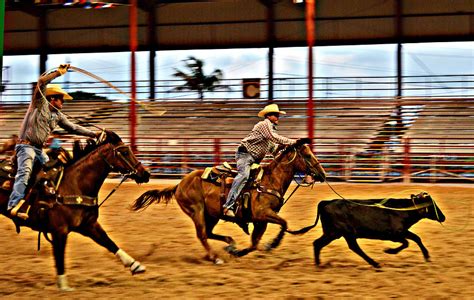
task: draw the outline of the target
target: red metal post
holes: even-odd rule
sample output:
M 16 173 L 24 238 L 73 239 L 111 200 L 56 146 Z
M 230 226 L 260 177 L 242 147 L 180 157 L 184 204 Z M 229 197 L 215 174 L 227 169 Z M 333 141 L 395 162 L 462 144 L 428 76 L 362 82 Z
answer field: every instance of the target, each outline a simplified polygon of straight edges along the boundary
M 405 138 L 404 141 L 404 150 L 403 169 L 403 182 L 406 183 L 410 183 L 410 175 L 411 171 L 410 162 L 410 140 L 409 138 Z
M 220 157 L 221 157 L 220 139 L 219 138 L 215 138 L 214 141 L 214 165 L 219 165 L 221 161 Z
M 315 10 L 315 0 L 306 0 L 306 31 L 308 50 L 308 90 L 307 113 L 307 124 L 308 136 L 312 141 L 314 137 L 313 99 L 313 47 L 315 39 L 315 26 L 314 22 Z
M 136 81 L 136 70 L 135 53 L 137 49 L 137 0 L 130 0 L 129 19 L 129 29 L 130 41 L 131 63 L 131 95 L 129 116 L 130 122 L 130 142 L 132 150 L 135 152 L 137 151 L 136 140 Z

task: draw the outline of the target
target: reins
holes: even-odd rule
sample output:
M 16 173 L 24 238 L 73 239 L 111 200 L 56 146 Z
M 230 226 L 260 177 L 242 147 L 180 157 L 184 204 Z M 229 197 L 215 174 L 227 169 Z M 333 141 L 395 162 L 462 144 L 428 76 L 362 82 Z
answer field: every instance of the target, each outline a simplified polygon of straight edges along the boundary
M 312 186 L 315 184 L 309 184 L 305 185 L 301 183 L 296 180 L 296 176 L 298 176 L 301 180 L 301 176 L 295 174 L 293 177 L 293 179 L 296 183 L 297 185 L 293 190 L 289 196 L 284 200 L 283 201 L 282 206 L 285 205 L 297 190 L 300 186 L 307 187 Z M 294 151 L 294 156 L 286 163 L 281 163 L 287 165 L 293 162 L 296 158 L 299 153 L 295 148 Z M 309 164 L 307 160 L 304 158 L 305 163 L 307 165 Z
M 114 187 L 114 188 L 106 197 L 98 206 L 99 208 L 103 205 L 105 201 L 109 199 L 114 192 L 115 194 L 115 192 L 120 186 L 128 177 L 130 175 L 126 174 L 124 174 L 122 179 L 119 184 Z

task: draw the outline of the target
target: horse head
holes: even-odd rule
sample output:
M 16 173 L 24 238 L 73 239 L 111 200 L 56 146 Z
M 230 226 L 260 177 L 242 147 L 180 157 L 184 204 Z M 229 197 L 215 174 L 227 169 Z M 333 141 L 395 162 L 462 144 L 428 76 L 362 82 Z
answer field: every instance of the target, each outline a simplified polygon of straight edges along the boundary
M 98 143 L 105 146 L 101 150 L 100 155 L 112 170 L 128 176 L 133 179 L 138 183 L 145 183 L 149 181 L 150 176 L 149 172 L 137 159 L 129 145 L 124 144 L 119 136 L 112 131 L 106 130 L 105 133 L 105 138 Z
M 322 182 L 326 181 L 326 173 L 324 169 L 312 151 L 310 146 L 311 140 L 307 138 L 302 138 L 297 140 L 296 144 L 286 147 L 283 152 L 289 153 L 289 159 L 294 165 L 297 171 L 303 172 L 307 175 L 311 176 L 312 179 Z

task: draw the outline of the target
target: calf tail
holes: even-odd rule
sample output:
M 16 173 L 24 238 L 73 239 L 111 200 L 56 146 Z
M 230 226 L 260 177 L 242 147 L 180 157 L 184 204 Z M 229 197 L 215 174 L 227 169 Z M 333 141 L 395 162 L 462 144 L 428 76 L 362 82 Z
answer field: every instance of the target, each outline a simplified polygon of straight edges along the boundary
M 132 206 L 131 209 L 136 211 L 144 209 L 151 205 L 153 203 L 160 203 L 162 199 L 167 203 L 171 200 L 175 193 L 178 185 L 174 186 L 168 187 L 162 190 L 158 190 L 156 189 L 147 191 L 138 198 L 136 200 Z
M 295 231 L 291 230 L 287 230 L 288 233 L 295 235 L 301 235 L 307 232 L 316 226 L 319 220 L 319 215 L 320 217 L 319 211 L 319 207 L 318 210 L 315 222 L 313 223 L 315 224 L 310 225 Z

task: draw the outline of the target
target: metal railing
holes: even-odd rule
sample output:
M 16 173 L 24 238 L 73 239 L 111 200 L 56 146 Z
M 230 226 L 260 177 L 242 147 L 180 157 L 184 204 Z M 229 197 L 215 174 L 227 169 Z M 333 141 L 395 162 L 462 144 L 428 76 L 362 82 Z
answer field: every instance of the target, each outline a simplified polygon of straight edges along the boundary
M 404 94 L 413 93 L 419 97 L 394 98 L 395 86 L 393 77 L 335 78 L 317 78 L 315 85 L 320 96 L 315 98 L 314 118 L 315 128 L 314 150 L 328 172 L 330 180 L 384 182 L 403 181 L 446 182 L 474 182 L 474 75 L 442 75 L 436 76 L 413 76 L 404 78 Z M 170 96 L 182 93 L 171 90 L 181 82 L 166 83 L 160 80 L 155 86 L 164 93 L 157 93 L 157 101 L 149 101 L 150 105 L 166 109 L 168 113 L 158 118 L 143 109 L 139 111 L 137 138 L 138 157 L 148 166 L 156 177 L 179 177 L 194 169 L 207 167 L 226 161 L 233 162 L 235 149 L 239 142 L 257 121 L 256 113 L 267 102 L 262 99 L 241 99 L 240 80 L 230 80 L 223 83 L 231 85 L 232 91 L 222 91 L 207 95 L 204 101 Z M 129 142 L 128 103 L 124 101 L 78 101 L 64 106 L 64 111 L 83 122 L 88 122 L 116 131 L 125 142 Z M 279 131 L 284 135 L 294 137 L 307 137 L 306 121 L 305 79 L 301 78 L 276 79 L 275 90 L 275 102 L 288 111 L 288 117 L 280 122 Z M 8 85 L 4 95 L 18 93 L 24 101 L 0 101 L 0 140 L 6 139 L 13 133 L 17 133 L 31 96 L 31 84 Z M 103 88 L 92 82 L 69 83 L 70 90 L 93 92 L 111 99 L 121 99 L 109 88 Z M 145 82 L 139 82 L 139 98 L 146 98 L 148 88 Z M 71 149 L 71 136 L 63 135 L 64 147 Z M 129 82 L 115 82 L 123 91 L 129 88 Z M 264 80 L 261 87 L 265 93 L 266 85 Z M 378 93 L 377 97 L 367 97 L 372 93 Z
M 397 76 L 384 77 L 372 76 L 362 77 L 314 77 L 314 97 L 319 99 L 368 98 L 380 98 L 393 97 L 397 95 Z M 405 76 L 402 83 L 403 97 L 454 97 L 458 98 L 469 97 L 474 97 L 474 74 L 457 75 Z M 274 100 L 289 99 L 306 99 L 308 94 L 307 77 L 288 77 L 286 78 L 274 78 Z M 175 88 L 183 84 L 182 80 L 157 80 L 154 85 L 155 99 L 159 101 L 197 99 L 197 93 L 192 91 L 179 91 Z M 66 82 L 62 83 L 69 92 L 80 91 L 92 93 L 114 100 L 124 98 L 114 90 L 98 82 L 90 81 Z M 242 99 L 243 95 L 242 86 L 242 79 L 224 79 L 220 84 L 230 89 L 219 89 L 205 94 L 206 100 Z M 2 101 L 16 102 L 29 101 L 34 83 L 19 83 L 3 82 L 5 90 L 2 94 Z M 137 81 L 137 99 L 148 99 L 150 94 L 149 81 Z M 260 87 L 260 99 L 266 99 L 268 95 L 268 80 L 262 77 Z M 129 93 L 131 86 L 129 81 L 112 81 L 111 84 Z

